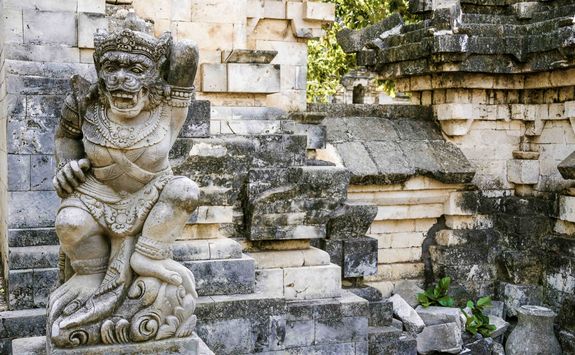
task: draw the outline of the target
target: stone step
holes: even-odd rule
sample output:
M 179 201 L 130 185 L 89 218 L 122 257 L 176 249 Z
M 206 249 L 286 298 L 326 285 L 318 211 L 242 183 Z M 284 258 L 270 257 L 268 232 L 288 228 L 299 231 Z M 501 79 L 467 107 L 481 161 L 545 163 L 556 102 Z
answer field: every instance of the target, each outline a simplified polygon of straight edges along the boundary
M 256 269 L 267 269 L 293 267 L 328 265 L 330 264 L 330 257 L 328 253 L 320 249 L 311 246 L 309 249 L 293 250 L 284 250 L 260 251 L 247 253 L 256 261 Z
M 44 245 L 40 246 L 13 247 L 9 249 L 9 266 L 10 270 L 15 270 L 35 268 L 53 268 L 58 266 L 59 250 L 60 249 L 59 245 Z
M 261 294 L 200 297 L 196 311 L 198 322 L 197 333 L 215 353 L 220 354 L 328 354 L 367 354 L 367 349 L 362 352 L 353 352 L 354 346 L 363 344 L 367 348 L 367 318 L 368 309 L 366 300 L 344 291 L 340 297 L 317 300 L 299 300 L 287 301 L 282 298 L 271 298 Z
M 256 279 L 255 292 L 266 295 L 270 297 L 282 297 L 288 300 L 302 300 L 338 297 L 341 292 L 341 268 L 334 264 L 324 265 L 295 267 L 260 269 L 256 270 Z
M 237 255 L 237 249 L 225 251 L 227 242 L 220 246 L 216 245 L 211 249 L 214 257 L 221 255 L 228 258 L 205 260 L 186 261 L 182 262 L 194 273 L 199 295 L 211 295 L 245 293 L 250 293 L 254 291 L 255 283 L 255 263 L 253 259 L 240 253 Z M 58 268 L 30 268 L 26 269 L 10 270 L 8 286 L 8 303 L 11 309 L 18 310 L 37 307 L 45 307 L 50 291 L 57 287 L 59 276 Z
M 28 309 L 24 310 L 0 312 L 0 354 L 12 354 L 11 344 L 13 339 L 35 336 L 40 336 L 45 334 L 46 322 L 46 311 L 44 308 Z
M 407 333 L 391 326 L 386 326 L 382 327 L 369 327 L 368 331 L 369 349 L 369 354 L 390 354 L 413 355 L 417 355 L 417 343 L 415 338 Z
M 24 229 L 8 229 L 8 243 L 11 248 L 16 247 L 21 247 L 45 245 L 57 245 L 59 242 L 54 228 L 28 228 Z
M 202 260 L 225 259 L 237 259 L 242 257 L 242 248 L 240 244 L 234 240 L 227 238 L 219 238 L 215 239 L 206 239 L 192 240 L 176 241 L 173 245 L 173 259 L 180 262 Z
M 242 255 L 242 257 L 235 259 L 223 259 L 184 261 L 183 264 L 192 271 L 195 277 L 198 294 L 202 296 L 239 294 L 245 294 L 254 292 L 255 286 L 255 263 L 254 259 L 246 255 Z
M 20 310 L 39 307 L 45 307 L 50 292 L 58 286 L 59 274 L 58 268 L 39 268 L 33 269 L 10 270 L 8 276 L 8 304 L 11 310 Z
M 215 355 L 200 338 L 194 332 L 191 336 L 183 338 L 172 338 L 141 343 L 124 344 L 89 346 L 81 350 L 72 350 L 62 351 L 66 354 L 86 354 L 101 355 L 113 353 L 130 354 L 154 354 L 163 353 L 169 349 L 169 353 L 188 353 L 191 355 Z M 20 338 L 13 340 L 12 345 L 13 354 L 24 355 L 46 355 L 46 336 L 37 336 L 35 337 Z M 196 348 L 198 351 L 191 351 L 190 348 Z
M 214 259 L 241 258 L 241 245 L 232 239 L 224 238 L 206 239 L 196 240 L 176 241 L 173 246 L 174 259 L 178 261 L 205 260 Z M 18 270 L 48 268 L 54 268 L 58 267 L 59 250 L 59 245 L 39 245 L 35 246 L 11 247 L 9 250 L 9 262 L 10 270 Z

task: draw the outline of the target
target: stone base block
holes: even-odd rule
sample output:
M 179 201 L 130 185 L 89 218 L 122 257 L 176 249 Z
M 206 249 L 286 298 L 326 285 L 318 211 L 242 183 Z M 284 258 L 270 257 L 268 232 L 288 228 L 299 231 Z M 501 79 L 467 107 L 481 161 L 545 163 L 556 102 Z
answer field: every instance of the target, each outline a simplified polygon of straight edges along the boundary
M 176 354 L 199 355 L 215 355 L 200 338 L 194 333 L 191 337 L 183 338 L 174 338 L 157 341 L 128 344 L 105 345 L 97 346 L 82 347 L 74 349 L 52 349 L 50 354 L 55 355 L 71 355 L 90 354 L 94 355 L 117 354 L 133 355 L 140 354 Z M 15 339 L 12 343 L 12 349 L 14 354 L 27 355 L 46 355 L 46 340 L 45 336 L 36 337 Z
M 240 244 L 234 240 L 229 238 L 217 238 L 215 239 L 201 239 L 176 241 L 173 246 L 173 250 L 174 260 L 181 262 L 203 260 L 228 259 L 237 259 L 242 257 L 242 248 Z
M 416 340 L 409 334 L 391 326 L 386 326 L 384 327 L 369 327 L 368 333 L 369 345 L 369 354 L 390 354 L 413 355 L 417 354 L 416 346 L 417 346 Z
M 338 297 L 341 291 L 341 279 L 340 281 L 341 270 L 339 266 L 330 263 L 330 265 L 314 266 L 309 267 L 289 268 L 284 268 L 284 297 L 289 300 L 302 299 L 312 299 Z
M 242 294 L 250 293 L 254 291 L 255 283 L 255 261 L 250 257 L 243 255 L 240 259 L 227 259 L 205 260 L 184 262 L 184 265 L 192 271 L 196 279 L 197 291 L 200 296 Z

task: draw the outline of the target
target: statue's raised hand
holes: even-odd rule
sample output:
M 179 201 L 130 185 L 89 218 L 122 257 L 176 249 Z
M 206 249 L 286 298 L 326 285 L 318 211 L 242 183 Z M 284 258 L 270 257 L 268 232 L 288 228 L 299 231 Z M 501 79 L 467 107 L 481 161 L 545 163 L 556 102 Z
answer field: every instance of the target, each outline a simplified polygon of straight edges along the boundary
M 85 171 L 89 169 L 91 165 L 89 159 L 80 159 L 79 161 L 71 160 L 58 170 L 53 180 L 53 185 L 58 195 L 63 198 L 70 194 L 82 183 L 86 181 Z

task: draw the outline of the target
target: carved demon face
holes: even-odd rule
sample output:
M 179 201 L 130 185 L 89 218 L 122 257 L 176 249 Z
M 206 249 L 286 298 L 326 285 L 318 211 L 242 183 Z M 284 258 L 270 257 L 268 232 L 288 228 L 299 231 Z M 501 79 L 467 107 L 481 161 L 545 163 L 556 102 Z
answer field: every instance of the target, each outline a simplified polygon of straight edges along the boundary
M 156 62 L 142 54 L 129 53 L 120 51 L 107 52 L 100 58 L 98 74 L 100 82 L 100 87 L 110 108 L 112 113 L 123 118 L 131 118 L 135 117 L 148 105 L 150 98 L 150 87 L 159 80 L 160 74 Z

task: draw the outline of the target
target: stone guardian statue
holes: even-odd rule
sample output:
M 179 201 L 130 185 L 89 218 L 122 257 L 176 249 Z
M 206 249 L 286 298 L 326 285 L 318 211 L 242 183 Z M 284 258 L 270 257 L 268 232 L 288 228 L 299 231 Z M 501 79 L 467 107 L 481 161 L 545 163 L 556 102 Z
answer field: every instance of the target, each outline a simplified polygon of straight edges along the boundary
M 112 33 L 100 30 L 96 33 L 94 58 L 98 81 L 93 84 L 78 76 L 71 78 L 72 93 L 67 96 L 56 133 L 56 149 L 57 171 L 53 184 L 62 201 L 57 215 L 55 227 L 61 246 L 60 268 L 62 285 L 50 295 L 48 310 L 47 345 L 49 354 L 54 349 L 106 344 L 127 344 L 191 336 L 197 318 L 193 315 L 197 297 L 194 277 L 190 270 L 172 259 L 171 244 L 181 233 L 186 222 L 198 203 L 199 188 L 188 177 L 172 175 L 168 155 L 185 120 L 192 97 L 198 58 L 197 48 L 189 42 L 174 42 L 169 32 L 158 38 L 136 29 L 126 28 Z

